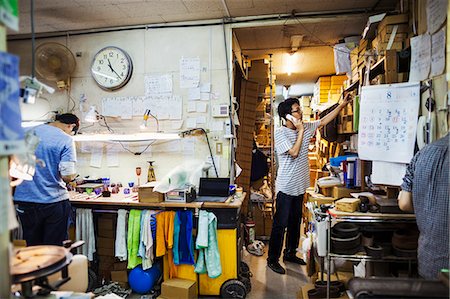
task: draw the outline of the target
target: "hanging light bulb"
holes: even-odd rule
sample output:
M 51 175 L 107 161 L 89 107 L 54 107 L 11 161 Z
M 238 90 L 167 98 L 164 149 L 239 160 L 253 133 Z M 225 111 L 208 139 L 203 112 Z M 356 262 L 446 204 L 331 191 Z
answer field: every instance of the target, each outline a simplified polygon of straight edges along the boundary
M 143 116 L 143 120 L 140 126 L 141 129 L 146 129 L 147 127 L 148 121 L 150 114 L 150 110 L 148 109 L 147 108 Z

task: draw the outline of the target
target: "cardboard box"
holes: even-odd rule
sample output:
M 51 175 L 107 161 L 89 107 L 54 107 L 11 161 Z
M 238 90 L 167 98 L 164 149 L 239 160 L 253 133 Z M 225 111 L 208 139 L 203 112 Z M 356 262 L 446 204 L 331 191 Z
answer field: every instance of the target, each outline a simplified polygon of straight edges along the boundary
M 397 15 L 385 16 L 378 26 L 380 32 L 384 27 L 386 27 L 387 25 L 396 24 L 401 24 L 408 23 L 409 19 L 409 18 L 407 14 L 401 14 Z
M 340 199 L 346 197 L 350 197 L 351 195 L 349 194 L 356 191 L 354 189 L 350 189 L 345 187 L 338 186 L 334 186 L 333 189 L 332 196 L 337 199 Z M 358 192 L 357 190 L 356 192 Z
M 115 230 L 116 228 L 116 221 L 115 219 L 107 218 L 99 218 L 98 221 L 98 230 Z
M 175 278 L 167 280 L 162 283 L 161 294 L 162 297 L 168 299 L 190 299 L 198 297 L 197 283 L 194 281 L 182 279 Z
M 153 186 L 152 186 L 147 183 L 138 187 L 138 194 L 139 202 L 152 203 L 156 203 L 164 201 L 164 194 L 158 192 L 154 192 L 153 190 Z
M 125 269 L 124 271 L 111 271 L 111 280 L 117 282 L 128 282 L 128 273 Z
M 98 237 L 96 242 L 97 246 L 97 248 L 101 248 L 114 249 L 115 247 L 115 240 L 112 238 Z
M 116 229 L 110 230 L 112 229 L 100 229 L 99 227 L 97 234 L 98 237 L 113 238 L 115 238 L 116 233 Z
M 336 201 L 335 204 L 336 209 L 343 212 L 354 212 L 358 210 L 358 205 L 359 207 L 360 200 L 356 198 L 343 198 L 341 199 Z

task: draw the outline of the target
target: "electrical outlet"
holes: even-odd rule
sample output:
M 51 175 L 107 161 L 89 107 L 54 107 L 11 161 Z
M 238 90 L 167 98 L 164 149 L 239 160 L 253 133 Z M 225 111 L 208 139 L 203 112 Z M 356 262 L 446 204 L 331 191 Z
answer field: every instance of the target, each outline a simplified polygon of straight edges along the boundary
M 216 153 L 217 155 L 221 155 L 223 151 L 223 144 L 221 142 L 217 142 L 216 145 Z

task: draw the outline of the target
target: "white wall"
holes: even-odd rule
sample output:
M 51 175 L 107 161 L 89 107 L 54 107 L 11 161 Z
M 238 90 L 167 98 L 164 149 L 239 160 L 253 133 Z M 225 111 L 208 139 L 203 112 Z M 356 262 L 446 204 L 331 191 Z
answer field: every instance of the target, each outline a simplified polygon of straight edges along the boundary
M 173 94 L 183 97 L 183 129 L 186 129 L 186 117 L 206 116 L 207 123 L 198 127 L 211 128 L 211 121 L 224 121 L 226 118 L 212 118 L 211 113 L 211 104 L 229 104 L 229 87 L 225 51 L 228 51 L 228 58 L 231 58 L 230 31 L 226 26 L 227 45 L 224 41 L 224 29 L 220 26 L 150 29 L 144 29 L 79 35 L 55 38 L 38 39 L 36 44 L 53 41 L 67 46 L 74 53 L 81 52 L 81 57 L 75 57 L 77 65 L 71 81 L 70 95 L 63 91 L 58 91 L 54 94 L 44 94 L 45 99 L 39 99 L 35 105 L 24 105 L 22 112 L 24 119 L 35 119 L 52 110 L 69 111 L 73 104 L 69 97 L 76 103 L 74 113 L 81 116 L 79 104 L 80 94 L 86 94 L 88 105 L 96 105 L 100 110 L 103 97 L 144 96 L 144 76 L 148 74 L 172 74 L 173 82 Z M 144 182 L 147 170 L 147 160 L 154 160 L 156 176 L 160 178 L 182 162 L 197 160 L 201 163 L 206 160 L 209 153 L 204 136 L 187 138 L 194 141 L 195 150 L 191 153 L 184 151 L 185 140 L 152 145 L 147 152 L 138 157 L 128 153 L 118 143 L 104 144 L 90 143 L 78 144 L 78 173 L 83 176 L 100 177 L 110 176 L 112 182 L 120 182 L 136 181 L 135 167 L 142 166 Z M 126 50 L 133 60 L 134 70 L 130 82 L 123 88 L 114 92 L 104 91 L 97 86 L 90 74 L 90 67 L 94 54 L 104 46 L 116 46 Z M 179 59 L 183 57 L 200 57 L 201 65 L 201 83 L 211 82 L 213 98 L 208 104 L 208 113 L 187 113 L 187 101 L 188 89 L 179 89 Z M 21 57 L 21 75 L 31 75 L 31 41 L 8 41 L 9 51 Z M 209 132 L 212 149 L 215 155 L 216 141 L 224 144 L 223 154 L 217 156 L 220 161 L 220 177 L 228 176 L 229 168 L 229 154 L 228 139 L 223 139 L 224 131 Z M 121 120 L 117 118 L 108 118 L 108 123 L 118 133 L 129 133 L 138 131 L 142 118 L 134 116 L 132 120 Z M 119 150 L 120 167 L 107 167 L 106 151 L 112 148 Z M 97 148 L 104 152 L 101 168 L 90 167 L 91 151 Z M 165 132 L 178 132 L 181 130 L 172 130 L 171 120 L 161 120 L 159 129 Z M 84 132 L 106 132 L 105 128 L 97 124 L 92 127 L 84 128 Z M 142 150 L 148 143 L 143 143 L 138 147 L 131 147 L 132 151 Z

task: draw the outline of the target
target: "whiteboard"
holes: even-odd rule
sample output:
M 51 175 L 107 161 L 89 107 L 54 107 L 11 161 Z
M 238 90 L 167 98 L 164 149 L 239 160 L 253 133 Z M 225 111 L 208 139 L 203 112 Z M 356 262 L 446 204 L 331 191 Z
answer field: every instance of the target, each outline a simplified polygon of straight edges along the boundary
M 419 83 L 401 83 L 397 84 L 390 84 L 362 87 L 361 95 L 360 110 L 359 132 L 358 137 L 358 150 L 360 158 L 364 160 L 370 160 L 403 163 L 409 163 L 414 153 L 414 149 L 417 125 L 417 121 L 420 102 L 420 87 Z

